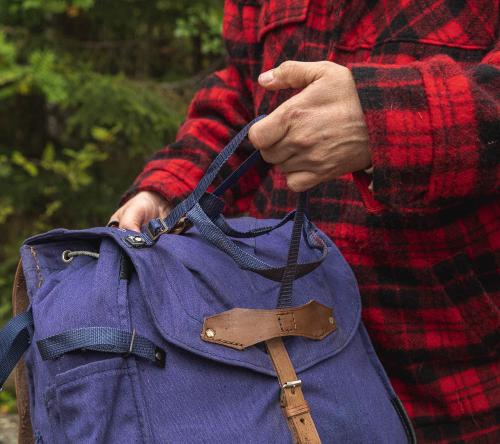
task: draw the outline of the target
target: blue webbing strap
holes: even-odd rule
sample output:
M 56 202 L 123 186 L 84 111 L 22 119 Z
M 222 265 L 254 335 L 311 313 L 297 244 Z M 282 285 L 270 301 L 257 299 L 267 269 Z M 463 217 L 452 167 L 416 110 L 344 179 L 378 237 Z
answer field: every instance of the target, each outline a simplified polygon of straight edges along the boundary
M 293 220 L 296 210 L 294 210 L 287 214 L 284 218 L 274 225 L 262 227 L 245 231 L 240 231 L 236 230 L 230 226 L 222 215 L 220 215 L 213 221 L 216 226 L 220 228 L 222 232 L 229 236 L 236 238 L 251 238 L 260 236 L 266 234 L 279 228 L 287 223 L 291 220 Z
M 79 350 L 81 351 L 86 350 L 136 356 L 153 362 L 160 366 L 164 366 L 165 362 L 165 352 L 154 344 L 148 339 L 138 335 L 133 330 L 132 332 L 109 327 L 87 327 L 77 329 L 69 330 L 53 336 L 37 341 L 37 345 L 40 353 L 43 360 L 50 360 L 55 359 L 67 353 Z
M 292 304 L 293 290 L 293 286 L 297 271 L 300 245 L 301 233 L 304 227 L 304 223 L 306 219 L 307 192 L 303 192 L 298 195 L 297 208 L 295 215 L 289 247 L 286 267 L 284 271 L 278 299 L 277 308 L 281 308 L 290 307 Z
M 181 217 L 183 217 L 201 198 L 215 179 L 224 165 L 237 149 L 241 143 L 246 137 L 251 126 L 265 116 L 259 116 L 246 125 L 224 148 L 216 157 L 207 169 L 204 175 L 191 194 L 174 208 L 165 219 L 154 219 L 148 223 L 146 232 L 143 232 L 143 236 L 147 237 L 146 241 L 151 241 L 147 243 L 154 243 L 154 238 L 159 234 L 174 227 Z
M 299 220 L 296 213 L 291 213 L 274 226 L 261 228 L 242 232 L 232 229 L 225 221 L 221 214 L 216 215 L 219 205 L 216 201 L 218 196 L 232 185 L 261 158 L 260 153 L 256 151 L 220 185 L 211 196 L 207 196 L 207 189 L 219 173 L 222 167 L 236 150 L 247 135 L 251 126 L 266 116 L 259 116 L 243 128 L 216 157 L 192 193 L 183 201 L 177 205 L 165 219 L 154 219 L 150 221 L 139 237 L 129 235 L 124 239 L 130 245 L 134 247 L 152 246 L 160 235 L 174 229 L 179 220 L 185 216 L 187 220 L 196 226 L 204 238 L 228 254 L 244 269 L 252 271 L 273 280 L 280 281 L 284 271 L 287 267 L 275 267 L 266 263 L 244 251 L 228 237 L 255 237 L 269 232 L 283 225 L 290 219 L 292 214 Z M 319 260 L 304 264 L 297 264 L 296 270 L 299 277 L 315 269 L 327 255 L 327 248 L 324 242 L 312 240 L 313 248 L 318 248 L 322 250 L 322 255 Z M 300 242 L 300 236 L 295 242 Z M 308 238 L 311 233 L 306 233 Z M 301 231 L 299 226 L 297 233 Z M 290 276 L 290 270 L 286 273 Z
M 273 266 L 263 261 L 247 252 L 237 245 L 234 241 L 224 234 L 218 226 L 208 217 L 198 203 L 187 214 L 189 219 L 197 228 L 201 236 L 218 248 L 227 254 L 242 268 L 246 270 L 252 271 L 272 280 L 281 282 L 286 267 L 279 267 Z M 319 266 L 328 253 L 328 247 L 322 240 L 315 235 L 315 228 L 311 225 L 307 223 L 307 229 L 304 230 L 305 236 L 308 241 L 311 248 L 319 249 L 322 254 L 317 260 L 305 263 L 297 264 L 296 277 L 302 276 L 312 271 Z
M 31 337 L 33 326 L 33 318 L 31 309 L 21 313 L 10 320 L 0 332 L 0 390 L 5 381 L 31 343 Z
M 260 151 L 254 151 L 245 161 L 222 182 L 215 190 L 213 194 L 217 196 L 221 196 L 224 192 L 232 186 L 252 167 L 262 158 Z
M 223 200 L 218 197 L 213 193 L 206 192 L 200 200 L 199 205 L 206 214 L 221 231 L 228 236 L 238 238 L 251 238 L 260 236 L 266 234 L 279 228 L 291 220 L 293 220 L 296 210 L 293 210 L 286 215 L 282 220 L 273 225 L 256 228 L 245 231 L 239 231 L 230 226 L 222 214 L 224 206 Z

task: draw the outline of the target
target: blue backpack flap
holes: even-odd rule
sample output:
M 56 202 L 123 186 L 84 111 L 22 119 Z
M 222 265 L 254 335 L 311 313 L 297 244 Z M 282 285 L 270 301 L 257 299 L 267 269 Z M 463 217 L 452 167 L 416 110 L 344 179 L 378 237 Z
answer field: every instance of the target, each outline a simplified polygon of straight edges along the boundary
M 34 432 L 40 442 L 159 443 L 288 443 L 292 442 L 327 443 L 415 443 L 414 432 L 360 321 L 361 303 L 354 275 L 333 242 L 306 218 L 306 195 L 301 195 L 297 209 L 280 221 L 243 217 L 226 221 L 221 214 L 223 205 L 219 196 L 260 158 L 256 152 L 212 194 L 207 193 L 208 186 L 248 132 L 249 124 L 220 152 L 193 193 L 164 220 L 153 220 L 139 233 L 106 226 L 76 231 L 59 229 L 28 239 L 20 250 L 30 304 L 28 311 L 12 319 L 0 333 L 0 382 L 4 381 L 23 352 L 30 386 L 31 418 Z

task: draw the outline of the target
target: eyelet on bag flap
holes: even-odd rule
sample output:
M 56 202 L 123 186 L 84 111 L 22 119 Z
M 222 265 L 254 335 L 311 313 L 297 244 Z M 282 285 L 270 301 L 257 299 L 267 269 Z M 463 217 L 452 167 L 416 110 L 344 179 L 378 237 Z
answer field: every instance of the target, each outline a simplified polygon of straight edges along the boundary
M 306 19 L 310 0 L 277 0 L 271 2 L 267 1 L 263 2 L 262 8 L 260 12 L 259 21 L 259 30 L 258 37 L 260 41 L 266 33 L 278 27 L 290 24 L 302 22 Z

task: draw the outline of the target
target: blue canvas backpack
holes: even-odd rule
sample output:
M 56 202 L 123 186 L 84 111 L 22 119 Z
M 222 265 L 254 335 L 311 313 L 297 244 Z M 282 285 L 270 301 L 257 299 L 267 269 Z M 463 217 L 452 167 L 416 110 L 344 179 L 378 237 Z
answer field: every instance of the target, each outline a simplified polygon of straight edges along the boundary
M 31 420 L 34 435 L 38 443 L 259 443 L 414 443 L 415 439 L 411 424 L 377 357 L 362 322 L 360 297 L 353 273 L 332 241 L 306 218 L 306 193 L 299 195 L 297 209 L 280 221 L 249 218 L 223 219 L 221 194 L 260 158 L 257 151 L 211 194 L 206 190 L 246 135 L 251 122 L 218 155 L 192 194 L 172 211 L 165 220 L 153 220 L 139 233 L 108 226 L 76 231 L 58 229 L 28 239 L 21 248 L 22 269 L 20 273 L 29 297 L 29 308 L 11 320 L 0 333 L 0 381 L 1 385 L 23 354 L 28 378 Z

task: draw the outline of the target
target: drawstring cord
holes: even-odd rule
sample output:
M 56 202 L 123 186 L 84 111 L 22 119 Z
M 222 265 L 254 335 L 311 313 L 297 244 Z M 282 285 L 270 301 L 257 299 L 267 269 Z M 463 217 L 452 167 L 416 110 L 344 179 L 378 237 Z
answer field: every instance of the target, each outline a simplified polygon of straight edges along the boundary
M 90 251 L 81 250 L 73 251 L 69 250 L 65 250 L 62 254 L 62 260 L 66 263 L 68 263 L 72 261 L 74 257 L 79 256 L 85 256 L 92 257 L 98 259 L 99 257 L 99 253 Z

